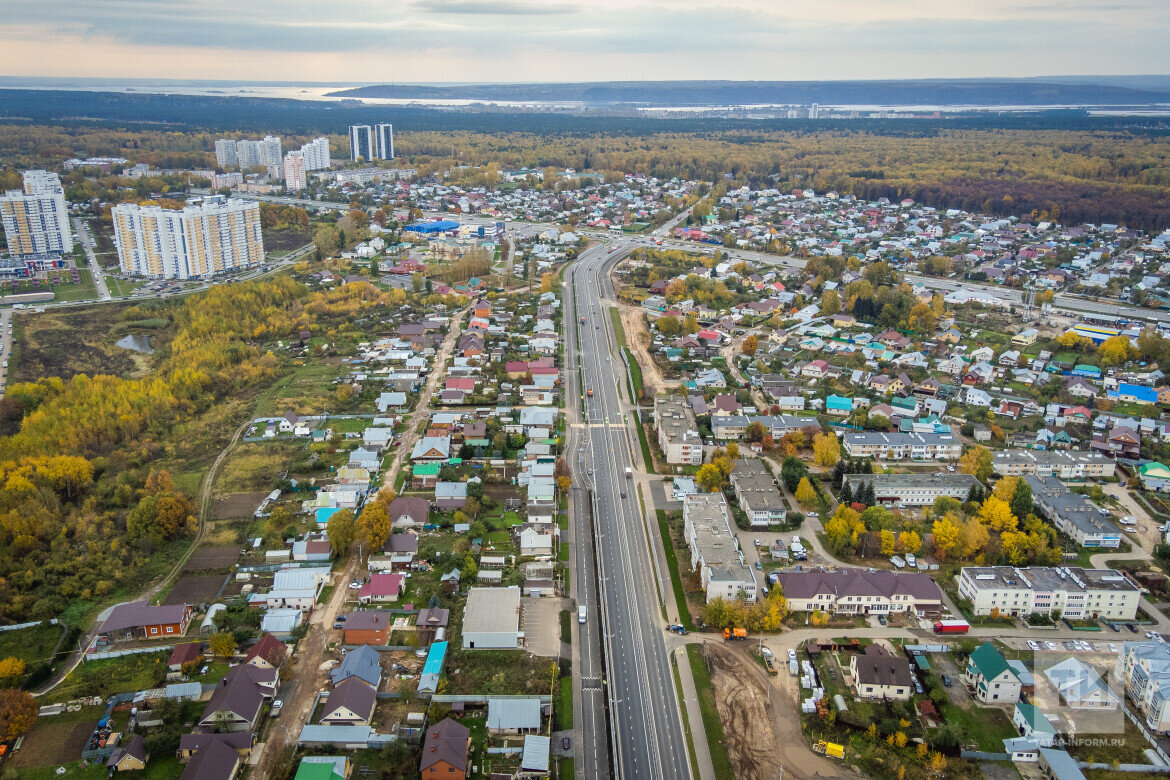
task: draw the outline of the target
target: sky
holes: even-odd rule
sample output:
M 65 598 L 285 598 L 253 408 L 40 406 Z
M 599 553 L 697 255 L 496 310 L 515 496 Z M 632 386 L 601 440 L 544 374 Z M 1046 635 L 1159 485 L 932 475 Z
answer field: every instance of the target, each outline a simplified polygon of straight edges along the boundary
M 496 82 L 691 79 L 793 80 L 1149 74 L 1170 73 L 1170 2 L 1159 0 L 751 0 L 248 0 L 0 0 L 0 76 L 209 79 L 341 82 Z

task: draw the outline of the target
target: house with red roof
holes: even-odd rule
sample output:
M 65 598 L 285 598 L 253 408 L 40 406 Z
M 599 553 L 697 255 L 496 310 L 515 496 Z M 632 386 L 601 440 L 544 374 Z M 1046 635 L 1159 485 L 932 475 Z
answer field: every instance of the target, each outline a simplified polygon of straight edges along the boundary
M 192 642 L 179 645 L 175 647 L 170 656 L 167 663 L 168 669 L 173 672 L 181 671 L 182 667 L 188 664 L 195 664 L 201 661 L 204 656 L 201 643 L 197 642 Z
M 288 646 L 283 642 L 270 634 L 267 634 L 249 649 L 245 656 L 244 663 L 260 668 L 279 669 L 288 657 Z
M 358 602 L 365 604 L 376 602 L 388 602 L 397 600 L 405 590 L 405 576 L 400 573 L 375 573 L 370 576 L 370 580 L 361 586 Z

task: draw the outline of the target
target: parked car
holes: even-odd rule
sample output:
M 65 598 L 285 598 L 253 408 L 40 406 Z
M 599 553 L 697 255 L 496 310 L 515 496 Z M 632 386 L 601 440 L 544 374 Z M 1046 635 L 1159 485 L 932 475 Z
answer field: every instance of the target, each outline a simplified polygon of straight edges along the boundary
M 1045 644 L 1046 648 L 1051 651 L 1054 651 L 1058 649 L 1058 647 L 1055 642 L 1051 641 L 1046 641 Z
M 1133 633 L 1138 633 L 1138 629 L 1137 626 L 1131 623 L 1132 624 L 1125 624 L 1129 631 Z
M 1027 644 L 1032 651 L 1039 651 L 1041 648 L 1038 642 L 1032 640 L 1028 640 Z
M 951 687 L 952 681 L 948 674 L 942 674 L 941 677 L 942 682 L 945 687 Z
M 755 569 L 758 570 L 762 571 L 763 567 L 761 562 L 756 560 L 755 565 Z
M 880 625 L 884 626 L 888 625 L 888 621 L 885 615 L 878 615 L 878 621 Z
M 570 750 L 570 738 L 566 736 L 562 740 L 562 749 L 566 751 Z

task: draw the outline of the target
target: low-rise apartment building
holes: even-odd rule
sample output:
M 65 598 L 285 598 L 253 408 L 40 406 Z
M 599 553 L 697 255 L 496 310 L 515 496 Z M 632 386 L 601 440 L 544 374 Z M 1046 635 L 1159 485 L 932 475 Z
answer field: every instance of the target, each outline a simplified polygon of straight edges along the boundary
M 713 416 L 711 421 L 713 437 L 718 440 L 739 440 L 747 436 L 747 429 L 754 423 L 759 422 L 763 427 L 765 432 L 771 434 L 777 442 L 786 433 L 799 431 L 810 426 L 820 430 L 821 426 L 816 417 L 784 414 L 778 415 L 723 415 Z
M 1107 520 L 1091 502 L 1083 496 L 1073 492 L 1055 477 L 1028 475 L 1023 478 L 1031 488 L 1034 503 L 1042 515 L 1051 522 L 1056 528 L 1082 547 L 1119 548 L 1122 533 L 1114 524 Z
M 844 482 L 854 496 L 863 485 L 873 485 L 876 504 L 891 506 L 928 506 L 933 504 L 938 497 L 950 497 L 965 502 L 972 487 L 979 483 L 973 475 L 956 473 L 924 474 L 849 474 L 844 476 Z
M 853 654 L 850 661 L 850 670 L 859 699 L 909 700 L 913 692 L 913 679 L 909 664 L 905 656 L 889 654 L 882 646 L 874 644 L 866 647 L 864 653 Z
M 990 615 L 995 609 L 1001 615 L 1024 616 L 1033 613 L 1047 614 L 1058 611 L 1068 619 L 1091 619 L 1130 620 L 1135 618 L 1141 596 L 1139 587 L 1121 572 L 1111 569 L 1085 569 L 1078 567 L 1040 567 L 1018 568 L 1002 566 L 998 567 L 966 567 L 961 570 L 958 594 L 972 603 L 974 615 Z
M 708 602 L 716 598 L 734 600 L 742 590 L 749 602 L 758 598 L 758 587 L 753 571 L 744 562 L 733 527 L 731 511 L 721 493 L 690 494 L 684 498 L 684 534 L 691 551 L 691 566 L 699 571 Z
M 770 525 L 784 522 L 787 514 L 787 506 L 772 475 L 762 460 L 753 458 L 737 461 L 730 478 L 739 506 L 746 514 L 753 528 L 765 529 Z
M 1114 460 L 1098 452 L 1067 450 L 1048 450 L 1014 449 L 994 453 L 993 464 L 995 472 L 1002 476 L 1020 476 L 1033 475 L 1054 476 L 1064 479 L 1112 477 L 1117 469 Z
M 1162 642 L 1125 642 L 1119 655 L 1114 671 L 1114 678 L 1123 682 L 1126 693 L 1144 718 L 1148 729 L 1163 735 L 1170 732 L 1170 646 Z
M 865 457 L 882 460 L 957 460 L 961 454 L 961 443 L 951 434 L 880 432 L 852 432 L 844 434 L 842 442 L 845 453 L 851 457 Z
M 924 573 L 904 573 L 856 568 L 844 568 L 836 570 L 815 569 L 804 571 L 782 571 L 774 573 L 775 580 L 782 588 L 792 611 L 821 611 L 851 614 L 885 614 L 901 612 L 912 612 L 917 615 L 940 610 L 942 595 L 936 583 Z
M 702 463 L 703 455 L 702 442 L 693 411 L 687 406 L 684 398 L 674 395 L 662 395 L 655 398 L 654 414 L 655 426 L 659 446 L 669 464 L 698 465 Z

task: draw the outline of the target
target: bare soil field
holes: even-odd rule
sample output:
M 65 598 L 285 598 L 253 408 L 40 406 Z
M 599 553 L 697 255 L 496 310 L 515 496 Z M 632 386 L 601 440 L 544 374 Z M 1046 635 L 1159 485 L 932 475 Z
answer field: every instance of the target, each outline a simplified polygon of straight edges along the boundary
M 163 602 L 164 605 L 192 604 L 209 604 L 214 601 L 225 579 L 225 575 L 185 575 L 178 580 Z
M 241 492 L 217 495 L 213 499 L 213 518 L 217 520 L 240 519 L 251 518 L 262 500 L 267 496 L 267 492 Z
M 794 702 L 781 701 L 783 694 L 776 690 L 769 691 L 773 684 L 766 671 L 742 648 L 729 648 L 716 641 L 704 644 L 711 663 L 711 677 L 719 713 L 724 728 L 725 744 L 737 778 L 764 780 L 780 776 L 782 766 L 785 776 L 797 779 L 857 777 L 844 767 L 812 752 L 805 741 Z
M 12 767 L 17 769 L 57 765 L 71 762 L 78 759 L 97 723 L 96 721 L 73 722 L 53 722 L 50 718 L 47 722 L 39 723 L 26 737 L 20 751 L 14 753 L 8 761 Z
M 644 314 L 640 309 L 625 305 L 618 306 L 627 343 L 642 370 L 644 392 L 649 395 L 656 395 L 662 388 L 677 387 L 680 383 L 676 381 L 666 381 L 659 367 L 647 350 L 650 337 Z
M 199 571 L 221 569 L 228 569 L 235 561 L 239 553 L 239 546 L 221 546 L 217 547 L 203 546 L 194 551 L 184 567 L 183 571 Z

